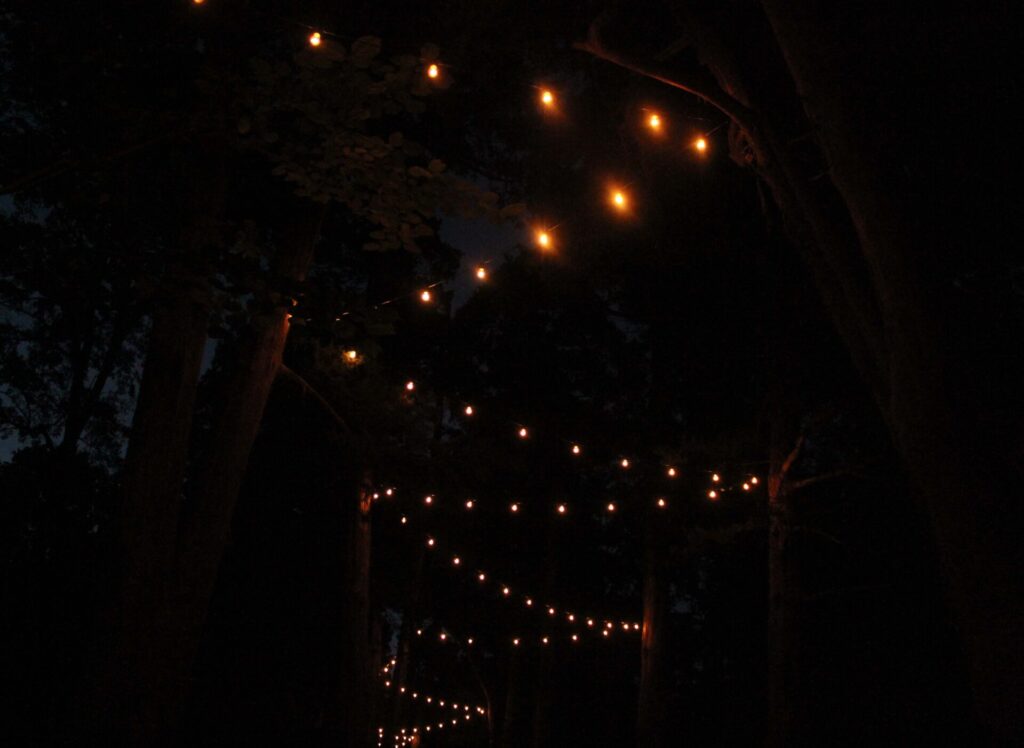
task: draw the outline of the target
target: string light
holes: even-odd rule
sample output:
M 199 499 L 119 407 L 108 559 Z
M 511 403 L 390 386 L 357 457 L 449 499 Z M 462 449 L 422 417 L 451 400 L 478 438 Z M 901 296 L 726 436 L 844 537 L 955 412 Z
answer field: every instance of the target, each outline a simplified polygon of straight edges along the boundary
M 628 206 L 628 199 L 625 193 L 621 190 L 615 189 L 610 193 L 610 200 L 614 208 L 620 211 L 624 211 Z
M 578 642 L 579 638 L 578 634 L 574 633 L 571 636 L 572 641 L 574 642 Z
M 547 645 L 549 642 L 549 637 L 545 636 L 543 637 L 542 638 L 542 644 Z
M 486 574 L 483 572 L 479 572 L 478 575 L 478 580 L 483 583 L 486 579 Z
M 470 416 L 474 415 L 474 408 L 470 405 L 466 405 L 464 409 L 464 413 L 466 416 Z
M 532 607 L 534 601 L 530 598 L 528 596 L 525 600 L 525 605 L 528 607 Z
M 647 119 L 647 123 L 650 128 L 655 131 L 660 131 L 662 124 L 660 116 L 656 113 L 651 113 Z
M 313 32 L 308 38 L 309 45 L 315 47 L 319 47 L 322 42 L 322 38 L 320 32 Z
M 666 472 L 668 477 L 673 478 L 677 476 L 677 472 L 675 468 L 673 467 L 669 467 Z
M 753 486 L 758 484 L 758 479 L 755 475 L 750 478 L 750 482 Z
M 610 513 L 614 513 L 616 510 L 616 506 L 614 502 L 609 502 L 606 507 L 607 511 Z
M 408 518 L 407 517 L 403 515 L 401 518 L 401 524 L 407 524 L 408 520 Z
M 435 543 L 435 539 L 431 537 L 427 539 L 426 543 L 428 547 L 434 547 Z
M 521 506 L 517 503 L 512 503 L 510 506 L 510 511 L 513 513 L 518 513 Z
M 718 496 L 719 496 L 718 492 L 714 490 L 710 490 L 707 495 L 709 499 L 713 500 L 717 500 Z
M 720 477 L 718 473 L 713 473 L 711 477 L 712 482 L 716 482 L 716 483 L 720 481 Z
M 461 561 L 460 557 L 456 556 L 452 558 L 452 562 L 454 566 L 457 566 L 461 565 Z
M 475 270 L 475 275 L 477 279 L 483 281 L 488 278 L 488 274 L 487 269 L 483 266 L 478 266 Z
M 411 380 L 408 380 L 405 385 L 405 389 L 410 392 L 415 390 L 415 382 Z
M 562 504 L 558 504 L 557 507 L 557 512 L 564 515 L 567 511 L 567 507 L 564 503 Z
M 429 289 L 424 289 L 419 296 L 421 301 L 425 303 L 430 303 L 433 297 Z
M 656 503 L 659 508 L 664 508 L 667 506 L 667 502 L 665 498 L 658 498 Z
M 474 506 L 474 502 L 471 498 L 465 502 L 465 508 L 468 510 L 472 510 Z
M 433 504 L 434 499 L 433 495 L 427 495 L 424 499 L 424 504 L 429 506 Z
M 432 79 L 437 79 L 440 74 L 440 70 L 438 64 L 433 63 L 428 66 L 427 71 L 427 76 Z
M 522 439 L 526 439 L 528 436 L 528 430 L 524 427 L 520 427 L 518 431 L 518 436 Z
M 745 481 L 742 485 L 742 489 L 745 491 L 749 491 L 750 489 L 750 483 L 746 482 Z
M 708 145 L 707 140 L 702 136 L 696 138 L 693 143 L 693 146 L 698 153 L 703 154 L 707 151 Z
M 626 458 L 622 458 L 620 462 L 620 466 L 624 469 L 628 469 L 630 467 L 630 463 L 629 459 Z
M 551 248 L 552 244 L 552 239 L 550 234 L 545 230 L 538 230 L 535 235 L 535 239 L 538 246 L 542 249 L 546 250 Z
M 577 444 L 573 444 L 571 448 L 571 452 L 572 454 L 577 456 L 581 454 L 582 450 L 582 448 Z
M 555 616 L 556 612 L 555 608 L 549 606 L 548 609 L 548 614 L 551 616 Z
M 555 103 L 555 97 L 552 91 L 548 89 L 543 89 L 540 94 L 540 100 L 543 105 L 548 108 L 552 108 Z

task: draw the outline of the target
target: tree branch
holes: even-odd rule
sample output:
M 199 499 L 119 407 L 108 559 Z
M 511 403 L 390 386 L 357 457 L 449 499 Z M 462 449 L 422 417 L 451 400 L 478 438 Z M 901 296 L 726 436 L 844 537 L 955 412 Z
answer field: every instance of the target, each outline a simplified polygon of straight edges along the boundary
M 587 41 L 574 43 L 574 48 L 588 53 L 598 58 L 642 76 L 650 78 L 703 99 L 716 108 L 749 133 L 754 132 L 756 128 L 756 116 L 751 110 L 712 83 L 693 79 L 682 80 L 677 73 L 672 78 L 666 73 L 644 66 L 604 47 L 600 39 L 595 22 L 590 24 Z

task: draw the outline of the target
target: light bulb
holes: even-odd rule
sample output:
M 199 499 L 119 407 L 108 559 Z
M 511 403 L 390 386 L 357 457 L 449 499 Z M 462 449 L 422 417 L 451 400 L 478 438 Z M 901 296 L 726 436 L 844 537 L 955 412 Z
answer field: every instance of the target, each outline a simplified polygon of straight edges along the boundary
M 672 478 L 676 477 L 677 473 L 676 469 L 673 467 L 669 467 L 666 472 L 667 472 L 668 477 Z
M 520 506 L 518 503 L 512 503 L 510 507 L 510 511 L 513 513 L 518 513 Z
M 547 636 L 543 636 L 545 637 L 542 637 L 542 642 L 545 646 L 546 645 L 549 643 L 549 639 Z
M 513 645 L 515 646 L 519 646 L 520 641 L 519 638 L 514 638 L 513 641 Z
M 611 201 L 614 207 L 619 210 L 624 210 L 627 206 L 628 201 L 625 193 L 619 190 L 614 190 L 611 195 Z
M 564 504 L 559 504 L 557 507 L 557 512 L 564 515 L 567 511 L 567 506 Z
M 452 562 L 454 566 L 457 566 L 461 565 L 461 561 L 460 557 L 456 556 L 452 558 Z
M 573 455 L 580 455 L 582 451 L 582 448 L 577 444 L 573 444 L 571 448 L 571 451 Z
M 468 510 L 472 510 L 474 506 L 474 502 L 471 498 L 465 502 L 465 508 Z
M 554 616 L 556 612 L 555 608 L 553 607 L 549 607 L 548 610 L 549 615 Z
M 609 502 L 606 508 L 609 513 L 612 513 L 616 511 L 616 506 L 613 502 Z
M 758 479 L 755 475 L 750 478 L 750 482 L 753 486 L 758 484 Z
M 720 480 L 720 476 L 716 473 L 715 473 L 711 476 L 711 480 L 714 482 L 719 482 Z
M 706 152 L 708 145 L 707 140 L 703 137 L 699 137 L 695 139 L 693 144 L 694 148 L 700 153 Z
M 466 641 L 467 641 L 467 645 L 471 645 L 474 643 L 474 639 L 472 637 L 468 637 Z
M 667 502 L 665 498 L 658 498 L 656 503 L 659 508 L 664 508 L 667 506 Z
M 419 296 L 421 301 L 425 303 L 429 303 L 432 299 L 432 295 L 429 289 L 424 289 Z
M 543 249 L 548 249 L 551 247 L 552 241 L 550 234 L 543 230 L 541 230 L 536 233 L 536 243 Z
M 440 70 L 438 64 L 430 64 L 427 69 L 427 74 L 429 78 L 434 79 L 439 78 Z
M 427 546 L 432 548 L 435 544 L 435 540 L 432 538 L 428 538 L 427 541 Z
M 652 113 L 648 118 L 647 123 L 650 128 L 654 130 L 659 130 L 662 123 L 660 117 L 657 113 Z
M 478 280 L 486 280 L 488 275 L 486 268 L 483 266 L 478 266 L 475 271 L 475 275 Z
M 574 633 L 573 633 L 571 637 L 572 641 L 574 642 L 578 642 L 579 636 L 578 638 L 578 634 Z
M 464 412 L 466 416 L 471 416 L 474 414 L 474 410 L 472 406 L 468 405 L 464 408 Z
M 545 106 L 550 107 L 554 105 L 555 98 L 553 92 L 545 88 L 541 93 L 540 97 L 541 101 Z
M 479 574 L 478 572 L 478 580 L 483 583 L 486 579 L 486 575 L 484 572 L 480 572 Z
M 316 47 L 320 46 L 322 42 L 322 38 L 320 32 L 314 32 L 308 37 L 308 41 L 311 46 Z
M 526 598 L 525 601 L 525 605 L 528 607 L 532 607 L 533 603 L 532 599 L 530 598 Z
M 714 500 L 718 499 L 718 492 L 714 490 L 710 490 L 707 495 L 709 499 Z
M 745 481 L 742 485 L 742 489 L 745 491 L 749 491 L 750 489 L 750 483 L 746 482 Z
M 424 499 L 424 503 L 427 505 L 431 505 L 434 501 L 434 497 L 431 495 L 427 495 Z
M 352 349 L 348 349 L 350 350 L 346 350 L 344 354 L 347 360 L 352 361 L 356 361 L 359 356 L 358 351 Z
M 406 516 L 402 516 L 400 522 L 401 520 L 401 524 L 407 524 L 408 521 Z
M 415 383 L 411 380 L 406 382 L 405 387 L 406 391 L 414 391 L 415 389 Z
M 523 439 L 527 438 L 528 436 L 528 431 L 525 427 L 521 427 L 518 431 L 518 436 Z
M 623 458 L 620 462 L 621 467 L 624 469 L 628 469 L 630 466 L 630 462 L 627 458 Z
M 506 586 L 505 585 L 502 589 L 502 593 L 506 596 L 510 595 L 510 588 Z
M 586 621 L 587 626 L 592 628 L 594 625 L 594 621 L 592 618 L 588 618 Z

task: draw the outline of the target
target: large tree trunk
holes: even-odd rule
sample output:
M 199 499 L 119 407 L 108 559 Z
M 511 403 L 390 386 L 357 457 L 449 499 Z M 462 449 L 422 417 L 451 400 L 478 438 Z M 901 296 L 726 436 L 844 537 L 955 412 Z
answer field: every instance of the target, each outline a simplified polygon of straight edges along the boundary
M 943 374 L 948 370 L 939 311 L 933 306 L 924 286 L 928 276 L 927 221 L 915 223 L 913 209 L 900 191 L 892 168 L 880 162 L 889 154 L 879 136 L 863 126 L 864 112 L 871 112 L 871 92 L 848 85 L 857 54 L 849 38 L 834 38 L 837 28 L 850 35 L 866 26 L 847 28 L 844 14 L 821 3 L 761 1 L 811 122 L 818 127 L 831 178 L 846 204 L 883 313 L 888 374 L 888 399 L 883 410 L 895 443 L 930 516 L 947 576 L 950 597 L 962 629 L 978 716 L 998 740 L 1015 741 L 1024 737 L 1024 648 L 1024 591 L 1019 569 L 1024 567 L 1014 492 L 996 485 L 998 456 L 985 453 L 1001 446 L 982 443 L 982 450 L 971 449 L 977 440 L 960 426 L 953 407 L 956 400 Z M 853 68 L 870 87 L 869 71 L 863 63 Z M 920 217 L 943 224 L 941 215 Z
M 287 306 L 278 303 L 255 313 L 243 341 L 213 429 L 187 517 L 181 522 L 176 551 L 173 582 L 161 601 L 162 636 L 150 645 L 154 665 L 151 675 L 158 683 L 159 702 L 151 708 L 162 713 L 158 720 L 168 732 L 180 720 L 190 688 L 191 671 L 201 643 L 203 629 L 219 568 L 230 538 L 231 521 L 252 445 L 256 436 L 270 390 L 279 369 L 289 327 Z M 325 206 L 308 202 L 297 209 L 297 222 L 282 239 L 275 263 L 276 275 L 290 281 L 302 281 L 310 265 Z
M 667 540 L 661 517 L 650 513 L 646 519 L 643 589 L 643 617 L 641 647 L 641 674 L 639 686 L 637 740 L 638 748 L 662 748 L 676 743 L 668 736 L 668 669 L 666 642 L 670 595 L 667 571 Z
M 156 676 L 153 642 L 168 623 L 158 615 L 159 605 L 170 579 L 198 378 L 207 335 L 210 302 L 206 276 L 196 268 L 204 266 L 206 249 L 217 242 L 224 188 L 223 155 L 215 143 L 211 148 L 197 148 L 184 159 L 186 176 L 192 190 L 186 205 L 180 248 L 154 306 L 150 335 L 122 479 L 123 489 L 119 539 L 123 572 L 111 611 L 100 629 L 83 703 L 87 730 L 116 735 L 121 740 L 152 743 L 168 726 L 153 706 L 162 701 L 160 679 Z

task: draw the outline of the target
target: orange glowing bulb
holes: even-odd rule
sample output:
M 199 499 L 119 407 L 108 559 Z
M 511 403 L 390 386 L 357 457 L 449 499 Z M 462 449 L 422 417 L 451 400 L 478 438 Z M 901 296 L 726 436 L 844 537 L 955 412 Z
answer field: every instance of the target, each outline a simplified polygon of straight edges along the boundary
M 510 588 L 506 586 L 502 587 L 502 592 L 504 596 L 509 596 L 510 594 Z
M 750 482 L 753 486 L 758 484 L 758 479 L 755 475 L 750 478 Z
M 707 140 L 703 137 L 698 137 L 694 142 L 694 148 L 700 153 L 706 152 L 708 145 Z
M 468 405 L 464 408 L 464 412 L 466 416 L 471 416 L 474 414 L 474 410 L 472 406 Z
M 427 69 L 427 74 L 429 78 L 434 79 L 439 78 L 440 70 L 438 64 L 430 64 Z
M 746 482 L 745 481 L 742 485 L 742 489 L 745 491 L 749 491 L 750 489 L 750 483 Z
M 460 557 L 456 556 L 455 558 L 454 556 L 452 561 L 453 565 L 457 566 L 461 565 L 461 561 Z
M 407 520 L 408 521 L 406 516 L 402 516 L 401 519 L 401 524 L 407 524 Z
M 424 499 L 424 503 L 427 505 L 431 505 L 433 503 L 434 497 L 431 495 L 427 495 Z
M 531 598 L 526 598 L 525 601 L 525 605 L 532 608 L 533 602 Z
M 659 498 L 657 501 L 657 506 L 660 508 L 664 508 L 667 506 L 667 502 L 665 498 Z
M 414 382 L 410 380 L 411 381 L 407 381 L 405 385 L 405 389 L 410 392 L 415 390 L 415 384 Z
M 542 249 L 546 249 L 550 248 L 552 242 L 550 234 L 545 231 L 541 230 L 536 233 L 536 242 Z
M 427 542 L 427 546 L 432 548 L 435 544 L 435 540 L 432 538 L 428 538 Z
M 715 473 L 711 476 L 711 480 L 714 482 L 719 482 L 720 480 L 720 476 L 716 473 Z
M 612 194 L 611 199 L 614 206 L 620 210 L 624 210 L 627 205 L 627 199 L 625 194 L 621 191 L 616 190 Z
M 546 645 L 549 643 L 549 639 L 547 636 L 543 636 L 545 637 L 542 637 L 542 642 L 545 646 Z
M 474 639 L 472 637 L 468 637 L 470 638 L 467 638 L 467 643 L 468 645 L 472 645 L 474 643 Z
M 521 427 L 518 431 L 518 435 L 519 437 L 524 439 L 528 437 L 528 431 L 525 427 Z
M 419 296 L 422 302 L 429 303 L 432 299 L 432 294 L 428 289 L 424 289 Z
M 475 275 L 478 280 L 486 280 L 488 275 L 486 268 L 482 266 L 478 266 L 475 271 Z
M 514 638 L 513 641 L 513 645 L 515 646 L 519 646 L 520 641 L 519 638 Z
M 649 117 L 647 122 L 650 128 L 654 130 L 659 130 L 662 123 L 660 117 L 657 113 L 652 113 Z
M 474 505 L 474 500 L 470 499 L 465 502 L 465 507 L 468 511 L 469 510 L 473 509 Z
M 575 618 L 574 614 L 570 613 L 567 616 L 567 620 L 570 622 L 574 622 Z
M 718 497 L 718 492 L 714 490 L 710 490 L 708 493 L 708 498 L 712 500 L 716 500 Z
M 578 642 L 579 636 L 578 638 L 578 634 L 573 633 L 571 638 L 573 642 Z
M 358 359 L 358 352 L 353 349 L 348 349 L 344 354 L 346 358 L 350 361 L 354 361 Z
M 549 615 L 554 616 L 556 612 L 555 608 L 553 607 L 549 607 L 548 610 Z
M 557 507 L 557 512 L 560 514 L 565 514 L 567 510 L 567 506 L 564 504 L 559 504 Z
M 311 46 L 316 47 L 320 46 L 322 42 L 322 38 L 320 32 L 314 32 L 309 36 L 308 41 Z
M 609 637 L 609 633 L 608 629 L 606 629 L 602 631 L 602 635 L 605 637 Z
M 630 466 L 630 462 L 627 458 L 623 458 L 620 462 L 621 467 L 624 469 L 628 469 Z
M 393 489 L 389 488 L 385 490 L 385 495 L 389 497 L 393 495 L 394 491 Z
M 587 626 L 589 627 L 593 627 L 594 625 L 594 621 L 592 618 L 588 618 L 586 621 Z
M 541 101 L 545 106 L 549 107 L 553 106 L 555 99 L 553 92 L 545 88 L 541 93 L 540 97 Z
M 616 511 L 616 506 L 613 502 L 609 502 L 606 508 L 609 513 L 612 513 Z
M 482 572 L 481 571 L 478 575 L 478 580 L 483 583 L 486 579 L 486 574 Z
M 510 507 L 510 511 L 513 513 L 517 513 L 518 512 L 520 507 L 518 503 L 512 503 Z
M 582 451 L 582 448 L 577 444 L 573 444 L 571 448 L 571 453 L 574 455 L 580 455 Z
M 676 477 L 677 473 L 676 469 L 673 467 L 669 467 L 667 470 L 667 475 L 672 478 Z

